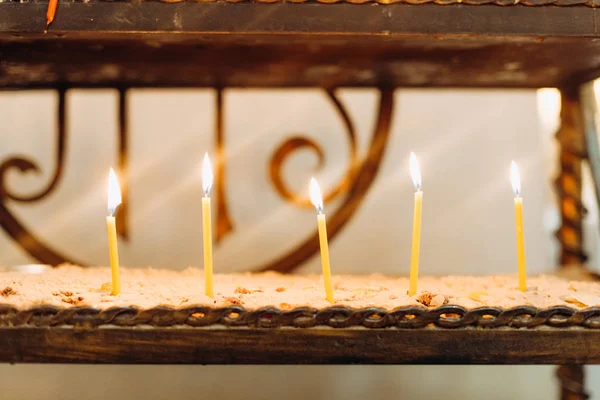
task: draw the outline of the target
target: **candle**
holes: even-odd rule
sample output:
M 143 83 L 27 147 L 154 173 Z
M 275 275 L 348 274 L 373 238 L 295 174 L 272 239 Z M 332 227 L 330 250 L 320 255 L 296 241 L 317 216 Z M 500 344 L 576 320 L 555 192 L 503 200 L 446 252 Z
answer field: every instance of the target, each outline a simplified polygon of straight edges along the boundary
M 58 2 L 58 0 L 49 0 L 46 17 L 47 19 L 47 28 L 53 22 Z
M 526 291 L 526 267 L 524 242 L 523 219 L 523 200 L 521 196 L 521 183 L 520 176 L 517 165 L 514 160 L 511 163 L 511 180 L 514 196 L 515 219 L 516 229 L 516 242 L 517 250 L 518 272 L 519 289 L 524 292 Z
M 317 182 L 314 178 L 311 178 L 310 185 L 310 198 L 318 213 L 317 218 L 321 257 L 322 270 L 324 282 L 326 298 L 330 303 L 334 303 L 334 295 L 331 274 L 328 243 L 326 223 L 326 217 L 324 213 L 323 201 L 320 188 Z
M 121 192 L 116 175 L 113 169 L 111 168 L 109 173 L 108 190 L 108 199 L 107 203 L 108 207 L 107 225 L 108 235 L 109 252 L 112 278 L 112 294 L 116 295 L 120 294 L 121 290 L 119 263 L 115 215 L 117 208 L 121 203 Z
M 212 227 L 211 206 L 210 193 L 213 182 L 213 172 L 208 154 L 206 153 L 204 158 L 202 170 L 202 185 L 204 196 L 202 200 L 203 237 L 204 259 L 205 287 L 205 294 L 210 297 L 213 297 L 213 269 L 212 246 Z
M 411 152 L 410 157 L 410 170 L 411 176 L 415 190 L 414 199 L 413 225 L 412 238 L 412 245 L 410 270 L 409 297 L 417 294 L 420 245 L 421 227 L 422 203 L 423 198 L 421 174 L 417 158 L 415 154 Z

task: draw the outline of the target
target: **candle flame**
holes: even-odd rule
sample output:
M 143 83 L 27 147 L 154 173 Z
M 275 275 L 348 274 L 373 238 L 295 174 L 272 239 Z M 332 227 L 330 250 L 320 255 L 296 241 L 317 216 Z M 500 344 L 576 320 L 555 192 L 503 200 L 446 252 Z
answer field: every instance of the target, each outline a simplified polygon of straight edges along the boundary
M 515 196 L 520 196 L 521 194 L 521 181 L 519 172 L 518 167 L 515 161 L 511 161 L 511 182 L 513 190 L 513 192 Z
M 410 170 L 411 176 L 415 190 L 416 192 L 421 191 L 422 185 L 422 180 L 421 173 L 418 161 L 416 156 L 414 152 L 411 152 L 410 157 Z
M 209 196 L 212 188 L 213 182 L 213 172 L 210 160 L 208 153 L 205 153 L 202 169 L 202 186 L 204 195 L 207 197 Z
M 323 213 L 324 208 L 323 204 L 323 200 L 320 188 L 316 180 L 316 179 L 311 177 L 310 184 L 310 195 L 311 201 L 315 207 L 318 213 Z
M 122 202 L 121 191 L 117 177 L 113 168 L 110 168 L 109 174 L 108 185 L 108 202 L 107 200 L 108 213 L 110 216 L 114 216 L 117 208 Z

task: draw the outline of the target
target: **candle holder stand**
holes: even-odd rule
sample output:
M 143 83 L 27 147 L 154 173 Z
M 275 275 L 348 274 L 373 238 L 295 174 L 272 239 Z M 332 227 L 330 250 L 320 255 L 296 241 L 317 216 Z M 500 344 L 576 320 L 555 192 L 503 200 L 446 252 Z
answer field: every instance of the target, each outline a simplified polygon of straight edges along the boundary
M 11 192 L 4 182 L 7 170 L 41 170 L 33 159 L 13 157 L 0 164 L 0 225 L 28 254 L 44 263 L 79 262 L 44 243 L 12 213 L 6 202 L 34 203 L 53 193 L 63 174 L 67 139 L 65 93 L 72 88 L 116 87 L 119 91 L 119 166 L 124 199 L 118 218 L 119 236 L 128 238 L 127 164 L 129 144 L 127 126 L 127 89 L 141 87 L 200 87 L 215 88 L 217 153 L 223 157 L 223 90 L 232 87 L 323 87 L 351 135 L 353 128 L 334 90 L 341 87 L 377 87 L 380 91 L 378 117 L 366 161 L 348 170 L 343 212 L 332 216 L 328 227 L 334 237 L 360 205 L 377 173 L 387 141 L 395 91 L 407 87 L 500 88 L 558 87 L 562 94 L 561 126 L 556 136 L 560 145 L 560 170 L 556 182 L 563 222 L 556 235 L 561 245 L 560 265 L 582 265 L 586 259 L 582 237 L 581 164 L 589 161 L 600 200 L 600 152 L 596 127 L 596 102 L 591 81 L 600 76 L 600 30 L 594 20 L 600 0 L 421 0 L 314 0 L 298 1 L 266 0 L 233 2 L 155 1 L 61 0 L 55 20 L 45 33 L 47 3 L 0 1 L 0 90 L 57 89 L 58 102 L 56 167 L 49 184 L 30 196 Z M 230 363 L 339 364 L 352 363 L 557 364 L 562 399 L 586 399 L 582 364 L 600 363 L 600 309 L 578 311 L 563 307 L 541 310 L 523 307 L 507 310 L 492 308 L 469 310 L 451 305 L 432 310 L 409 308 L 387 311 L 376 309 L 353 310 L 337 307 L 321 310 L 307 308 L 285 311 L 270 308 L 247 312 L 241 308 L 211 309 L 199 307 L 143 310 L 129 307 L 105 310 L 80 307 L 64 309 L 43 306 L 22 310 L 0 305 L 0 362 L 138 363 Z M 313 236 L 282 262 L 263 267 L 287 273 L 319 250 Z M 218 205 L 217 240 L 231 229 L 232 224 L 225 203 Z M 217 177 L 223 176 L 225 166 L 217 160 Z

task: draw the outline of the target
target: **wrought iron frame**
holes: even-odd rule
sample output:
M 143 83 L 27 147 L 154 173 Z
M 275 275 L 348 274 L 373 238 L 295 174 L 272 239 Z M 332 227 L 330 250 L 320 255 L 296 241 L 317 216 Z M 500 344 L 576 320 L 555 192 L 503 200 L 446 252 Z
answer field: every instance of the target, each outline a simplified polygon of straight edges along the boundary
M 525 87 L 560 86 L 562 95 L 562 124 L 556 136 L 560 146 L 560 168 L 556 183 L 562 219 L 557 237 L 561 245 L 560 263 L 582 265 L 587 259 L 583 244 L 582 162 L 589 161 L 600 201 L 600 150 L 595 118 L 596 106 L 592 85 L 583 83 L 600 75 L 595 56 L 600 50 L 596 39 L 600 33 L 594 21 L 598 0 L 365 0 L 272 1 L 267 18 L 262 4 L 217 1 L 213 3 L 181 1 L 167 7 L 159 2 L 62 1 L 63 16 L 54 22 L 47 37 L 41 36 L 46 3 L 0 3 L 0 33 L 10 33 L 0 38 L 0 87 L 11 88 L 59 87 L 58 143 L 55 172 L 50 182 L 37 193 L 19 197 L 4 184 L 7 170 L 36 171 L 40 168 L 34 161 L 15 157 L 0 164 L 0 223 L 11 237 L 25 240 L 23 245 L 30 254 L 54 265 L 67 258 L 41 242 L 7 210 L 6 201 L 32 202 L 52 193 L 61 176 L 67 135 L 65 131 L 65 89 L 74 85 L 89 87 L 119 87 L 119 156 L 121 173 L 126 182 L 128 145 L 126 89 L 137 86 L 200 86 L 217 88 L 217 164 L 219 180 L 226 176 L 222 150 L 224 143 L 222 89 L 231 86 L 324 86 L 335 106 L 339 106 L 331 89 L 340 86 L 371 86 L 383 88 L 378 120 L 368 157 L 359 165 L 349 166 L 347 177 L 332 193 L 346 196 L 336 222 L 329 228 L 337 234 L 362 200 L 379 167 L 377 158 L 383 155 L 391 117 L 392 87 L 413 86 Z M 230 325 L 232 336 L 241 335 L 244 346 L 256 336 L 301 335 L 316 342 L 323 341 L 322 351 L 335 346 L 339 338 L 362 338 L 374 344 L 388 336 L 392 345 L 414 328 L 430 338 L 500 337 L 510 341 L 514 335 L 525 338 L 553 336 L 573 345 L 572 334 L 595 341 L 596 309 L 577 311 L 568 308 L 499 310 L 495 309 L 466 310 L 450 306 L 438 309 L 354 310 L 336 308 L 321 310 L 303 309 L 283 312 L 275 309 L 249 311 L 239 308 L 215 310 L 197 308 L 140 310 L 127 307 L 102 311 L 86 308 L 57 309 L 49 306 L 19 311 L 0 306 L 0 329 L 19 346 L 17 355 L 0 348 L 0 359 L 7 361 L 64 360 L 81 362 L 76 348 L 73 359 L 35 353 L 36 349 L 21 346 L 28 340 L 43 342 L 47 335 L 89 337 L 87 361 L 94 360 L 94 350 L 117 338 L 165 339 L 176 350 L 182 338 L 168 339 L 174 330 L 160 330 L 169 323 Z M 193 52 L 193 64 L 205 69 L 189 71 L 181 77 L 159 63 L 148 75 L 127 69 L 139 59 L 125 61 L 115 69 L 113 63 L 123 52 L 117 36 L 123 34 L 137 45 L 136 58 L 153 61 L 156 44 L 175 57 L 186 47 L 169 44 L 171 32 L 183 32 L 205 47 L 203 52 Z M 583 370 L 578 364 L 557 369 L 562 399 L 586 399 Z M 315 234 L 295 250 L 291 263 L 276 262 L 267 267 L 286 272 L 315 251 Z M 250 69 L 219 68 L 221 64 L 237 65 L 235 57 L 250 45 L 261 48 L 248 61 Z M 221 238 L 234 227 L 224 202 L 216 208 L 223 217 L 217 224 L 217 238 Z M 266 329 L 275 325 L 294 326 L 299 323 L 339 328 L 314 334 L 312 330 Z M 425 77 L 397 67 L 404 60 L 420 63 L 435 72 Z M 81 327 L 108 324 L 124 328 L 94 330 L 97 336 L 77 330 L 53 329 L 63 324 Z M 351 58 L 340 43 L 340 34 L 349 42 L 360 40 L 364 53 Z M 282 197 L 301 203 L 278 178 L 277 168 L 271 168 L 271 176 Z M 81 68 L 73 69 L 58 56 L 82 52 Z M 118 217 L 121 236 L 127 237 L 127 193 L 123 193 L 126 202 Z M 291 36 L 303 57 L 292 57 L 285 45 Z M 295 144 L 319 153 L 318 145 L 297 137 Z M 191 342 L 206 332 L 201 329 L 181 335 Z M 275 158 L 281 164 L 290 150 L 284 144 Z M 352 128 L 341 107 L 337 107 L 351 138 Z M 138 324 L 155 326 L 148 332 L 127 327 Z M 573 359 L 565 356 L 556 362 L 587 360 L 579 353 Z M 40 73 L 31 74 L 20 66 L 34 64 Z M 430 356 L 416 360 L 461 361 Z M 371 353 L 363 362 L 385 359 Z M 94 38 L 101 48 L 88 47 L 88 39 Z M 265 65 L 274 73 L 266 75 L 257 67 Z M 337 362 L 353 362 L 357 359 L 348 355 Z M 476 355 L 466 362 L 487 362 Z M 147 33 L 151 31 L 156 42 L 146 42 Z M 160 360 L 167 360 L 160 351 L 152 354 Z M 188 349 L 182 346 L 181 358 L 185 359 Z M 128 361 L 107 357 L 104 362 Z M 125 83 L 124 70 L 133 73 Z M 324 3 L 341 3 L 332 8 Z M 176 58 L 181 65 L 189 60 Z M 142 13 L 153 18 L 137 18 Z M 515 360 L 496 356 L 495 360 Z M 113 59 L 100 60 L 102 54 Z M 346 68 L 337 68 L 340 60 Z
M 236 306 L 219 309 L 197 306 L 175 309 L 161 306 L 143 311 L 134 307 L 120 307 L 104 310 L 88 307 L 63 308 L 44 306 L 23 310 L 0 304 L 0 327 L 54 327 L 67 326 L 85 328 L 104 326 L 132 327 L 139 326 L 167 327 L 172 326 L 209 327 L 215 325 L 255 328 L 308 328 L 320 326 L 342 329 L 359 327 L 375 329 L 423 329 L 429 326 L 445 329 L 473 327 L 486 328 L 533 328 L 543 325 L 556 329 L 577 327 L 587 329 L 600 329 L 600 308 L 577 310 L 566 307 L 557 307 L 541 310 L 526 306 L 505 310 L 494 308 L 467 309 L 450 305 L 431 310 L 419 307 L 405 307 L 389 311 L 375 308 L 356 310 L 344 307 L 333 307 L 320 310 L 305 307 L 284 312 L 276 308 L 249 310 Z M 590 161 L 597 188 L 600 162 L 596 129 L 596 107 L 592 84 L 579 88 L 562 91 L 561 125 L 556 135 L 560 148 L 560 172 L 555 182 L 563 221 L 556 235 L 561 245 L 560 265 L 583 265 L 587 258 L 584 250 L 582 222 L 586 211 L 581 198 L 581 170 L 583 161 Z M 351 145 L 351 162 L 344 180 L 328 193 L 328 199 L 344 193 L 345 199 L 331 218 L 331 236 L 335 236 L 349 220 L 361 203 L 377 173 L 388 136 L 393 107 L 394 89 L 382 89 L 377 121 L 368 156 L 360 163 L 355 157 L 352 122 L 332 89 L 326 92 L 346 125 Z M 20 157 L 7 158 L 0 166 L 0 225 L 16 240 L 25 240 L 24 248 L 33 256 L 46 263 L 57 264 L 68 260 L 37 240 L 7 209 L 6 200 L 25 202 L 38 201 L 52 193 L 62 174 L 67 134 L 65 129 L 66 111 L 65 88 L 60 88 L 57 124 L 58 139 L 55 172 L 50 182 L 38 192 L 26 196 L 13 194 L 5 183 L 6 172 L 15 167 L 21 172 L 40 171 L 35 161 Z M 274 155 L 270 173 L 275 187 L 283 198 L 303 206 L 305 201 L 286 189 L 279 171 L 288 154 L 301 147 L 311 148 L 322 158 L 322 150 L 314 143 L 301 137 L 294 137 L 281 145 Z M 557 370 L 562 399 L 585 399 L 583 368 L 578 365 L 562 365 Z M 319 250 L 315 232 L 286 259 L 280 259 L 263 268 L 288 272 Z M 120 88 L 118 101 L 119 135 L 119 165 L 122 177 L 126 177 L 128 145 L 126 89 Z M 218 88 L 216 98 L 217 168 L 221 177 L 225 176 L 223 118 L 223 91 Z M 217 229 L 219 239 L 232 228 L 225 201 L 216 208 L 227 217 L 218 220 Z M 124 184 L 124 206 L 120 212 L 122 237 L 127 235 L 127 184 Z

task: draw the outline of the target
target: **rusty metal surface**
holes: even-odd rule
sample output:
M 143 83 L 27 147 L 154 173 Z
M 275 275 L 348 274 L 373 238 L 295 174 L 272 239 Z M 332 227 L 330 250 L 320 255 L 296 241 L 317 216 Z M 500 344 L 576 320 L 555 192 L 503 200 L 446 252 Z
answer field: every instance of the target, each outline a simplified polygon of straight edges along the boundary
M 563 365 L 558 367 L 556 373 L 560 386 L 560 400 L 585 400 L 590 398 L 585 389 L 584 380 L 584 367 L 580 365 Z
M 581 111 L 581 107 L 578 90 L 563 90 L 561 94 L 561 125 L 556 135 L 559 145 L 559 174 L 555 181 L 561 217 L 561 225 L 555 234 L 561 246 L 560 252 L 559 265 L 576 265 L 584 263 L 587 259 L 583 242 L 583 219 L 586 211 L 582 201 L 582 163 L 586 156 L 584 130 Z
M 596 9 L 583 6 L 567 7 L 550 6 L 538 7 L 527 7 L 522 5 L 511 7 L 460 5 L 442 6 L 434 4 L 396 4 L 382 7 L 375 5 L 357 6 L 353 4 L 305 4 L 279 3 L 267 5 L 256 2 L 231 3 L 227 2 L 200 2 L 190 1 L 168 4 L 158 2 L 108 1 L 92 1 L 88 2 L 62 1 L 56 19 L 49 29 L 49 33 L 86 32 L 153 32 L 274 34 L 279 33 L 287 34 L 302 33 L 308 34 L 327 33 L 348 34 L 352 33 L 385 35 L 408 34 L 459 34 L 573 36 L 598 36 L 600 29 L 594 22 L 598 13 Z M 46 26 L 46 2 L 36 3 L 5 2 L 0 4 L 0 31 L 42 34 Z
M 249 86 L 259 87 L 314 86 L 329 88 L 341 86 L 482 87 L 529 87 L 562 86 L 597 76 L 600 69 L 600 32 L 595 23 L 597 10 L 585 6 L 501 7 L 490 5 L 473 6 L 463 5 L 442 6 L 433 4 L 409 5 L 298 4 L 214 3 L 183 2 L 178 4 L 113 2 L 63 3 L 49 32 L 44 34 L 44 3 L 0 3 L 0 88 L 74 86 L 191 86 L 214 87 Z

